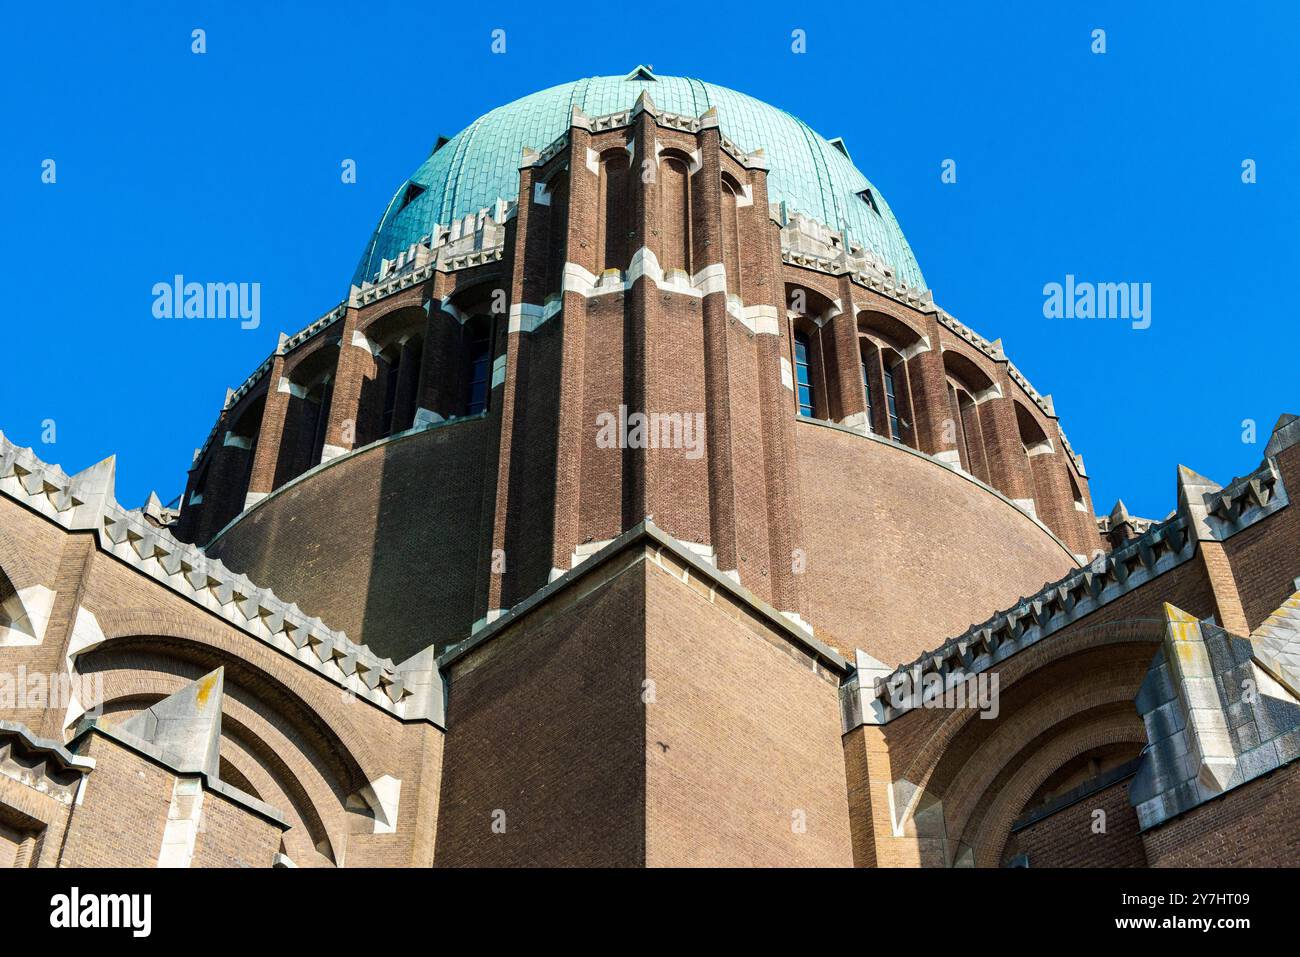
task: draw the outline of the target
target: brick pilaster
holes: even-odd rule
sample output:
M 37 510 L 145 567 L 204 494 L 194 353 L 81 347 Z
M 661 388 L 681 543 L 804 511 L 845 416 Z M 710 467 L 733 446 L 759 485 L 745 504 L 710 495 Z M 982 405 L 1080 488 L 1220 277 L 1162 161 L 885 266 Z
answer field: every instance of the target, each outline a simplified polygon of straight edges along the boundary
M 344 316 L 333 388 L 328 417 L 322 462 L 353 449 L 356 442 L 362 393 L 367 381 L 374 378 L 376 369 L 374 356 L 365 344 L 353 344 L 361 329 L 360 310 L 349 304 Z
M 947 379 L 941 355 L 935 347 L 914 354 L 907 361 L 908 378 L 911 391 L 914 436 L 917 448 L 921 451 L 937 457 L 946 457 L 955 463 L 957 449 L 955 424 L 947 391 Z M 937 347 L 938 337 L 931 333 L 931 339 Z
M 284 370 L 284 355 L 282 349 L 283 338 L 273 358 L 271 367 L 267 375 L 267 391 L 252 464 L 249 485 L 245 500 L 245 509 L 274 490 L 283 441 L 283 435 L 289 407 L 290 394 L 287 388 L 282 391 L 279 386 Z

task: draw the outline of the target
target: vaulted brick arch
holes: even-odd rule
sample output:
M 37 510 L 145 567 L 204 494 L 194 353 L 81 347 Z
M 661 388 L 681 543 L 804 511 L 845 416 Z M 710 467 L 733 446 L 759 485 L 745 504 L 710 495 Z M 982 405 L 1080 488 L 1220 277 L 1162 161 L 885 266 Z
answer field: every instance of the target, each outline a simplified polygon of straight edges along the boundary
M 348 833 L 342 802 L 334 789 L 289 738 L 247 704 L 230 694 L 239 687 L 228 682 L 223 707 L 220 753 L 223 781 L 242 788 L 238 778 L 252 785 L 256 796 L 281 812 L 290 826 L 283 839 L 286 852 L 297 865 L 333 865 Z M 124 720 L 175 693 L 208 671 L 206 665 L 163 656 L 133 652 L 123 657 L 91 652 L 85 664 L 85 673 L 103 677 L 103 714 L 111 724 Z M 237 780 L 226 779 L 225 767 L 236 770 Z
M 942 796 L 949 836 L 979 834 L 978 825 L 983 809 L 1003 787 L 1006 777 L 1058 738 L 1068 739 L 1084 733 L 1090 718 L 1098 709 L 1118 715 L 1124 725 L 1139 736 L 1143 726 L 1132 704 L 1133 695 L 1146 671 L 1146 662 L 1129 660 L 1089 675 L 1086 687 L 1066 685 L 1057 695 L 1043 696 L 1035 690 L 1033 698 L 1002 719 L 986 723 L 997 727 L 968 753 L 959 740 L 954 753 L 966 756 L 959 765 L 940 769 L 931 780 L 930 793 Z
M 1145 654 L 1149 660 L 1164 637 L 1166 623 L 1162 618 L 1131 618 L 1118 621 L 1104 622 L 1076 630 L 1069 629 L 1056 633 L 996 665 L 1002 694 L 1035 673 L 1043 673 L 1052 664 L 1091 650 L 1133 644 L 1139 646 L 1135 654 Z M 950 749 L 956 736 L 973 721 L 981 720 L 969 711 L 911 713 L 910 718 L 926 722 L 925 730 L 909 729 L 905 750 L 900 755 L 901 777 L 927 788 L 939 761 Z M 891 738 L 890 725 L 886 725 L 887 738 Z
M 386 772 L 370 762 L 365 724 L 337 706 L 338 701 L 348 697 L 344 688 L 291 660 L 281 652 L 214 624 L 198 624 L 146 609 L 123 609 L 104 612 L 96 617 L 105 640 L 77 658 L 77 668 L 90 667 L 94 659 L 89 656 L 95 649 L 122 655 L 130 652 L 167 653 L 178 660 L 196 662 L 209 668 L 225 666 L 230 680 L 256 691 L 263 708 L 276 715 L 279 725 L 294 732 L 315 750 L 341 788 L 354 790 Z M 333 715 L 331 723 L 322 722 L 320 715 Z
M 1013 824 L 1036 789 L 1068 760 L 1097 746 L 1100 727 L 1107 742 L 1142 742 L 1145 732 L 1133 702 L 1163 632 L 1163 621 L 1139 619 L 1095 626 L 1075 634 L 1056 636 L 1009 659 L 996 669 L 999 681 L 998 718 L 987 721 L 974 710 L 913 712 L 901 720 L 931 722 L 928 730 L 913 726 L 909 734 L 916 752 L 896 780 L 915 786 L 922 796 L 915 807 L 920 835 L 922 816 L 927 820 L 925 838 L 942 837 L 944 849 L 940 855 L 933 840 L 923 858 L 932 864 L 954 862 L 965 847 L 972 850 L 976 864 L 996 866 Z
M 408 304 L 378 313 L 358 330 L 364 338 L 361 344 L 373 354 L 373 374 L 363 380 L 356 415 L 356 436 L 354 447 L 359 447 L 386 436 L 409 429 L 415 421 L 428 318 L 421 306 Z
M 1147 741 L 1141 721 L 1135 723 L 1129 709 L 1110 706 L 1077 716 L 1050 741 L 1028 754 L 983 809 L 979 820 L 969 823 L 961 839 L 973 848 L 976 867 L 995 867 L 999 865 L 1014 822 L 1025 812 L 1028 801 L 1050 776 L 1073 759 L 1105 745 L 1124 744 L 1131 746 L 1133 756 L 1140 753 Z

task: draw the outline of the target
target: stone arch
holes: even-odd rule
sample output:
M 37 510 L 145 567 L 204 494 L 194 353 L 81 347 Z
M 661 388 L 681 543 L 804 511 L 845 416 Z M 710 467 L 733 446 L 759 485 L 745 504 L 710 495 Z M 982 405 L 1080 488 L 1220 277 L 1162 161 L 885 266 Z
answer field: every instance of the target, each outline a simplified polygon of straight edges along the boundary
M 985 428 L 993 423 L 985 423 L 980 407 L 985 401 L 998 395 L 999 390 L 992 378 L 975 362 L 960 352 L 945 350 L 942 354 L 951 414 L 962 469 L 987 484 L 991 484 L 991 471 L 985 437 Z
M 1153 657 L 1164 637 L 1167 622 L 1156 618 L 1132 618 L 1118 621 L 1100 623 L 1075 631 L 1058 632 L 999 663 L 1000 688 L 1003 692 L 1054 662 L 1089 650 L 1132 643 L 1145 646 Z M 935 766 L 962 728 L 977 717 L 968 712 L 956 711 L 940 718 L 937 725 L 926 737 L 924 743 L 911 754 L 902 777 L 927 787 Z
M 873 309 L 859 311 L 856 317 L 859 349 L 859 374 L 871 411 L 871 427 L 873 432 L 919 449 L 909 359 L 928 348 L 928 343 L 919 330 L 897 316 Z
M 378 439 L 409 429 L 415 420 L 427 322 L 425 311 L 418 306 L 405 305 L 384 312 L 367 322 L 362 332 L 375 359 L 375 375 L 363 380 L 357 413 L 357 431 L 354 447 L 360 447 Z
M 857 328 L 860 335 L 868 336 L 876 340 L 880 345 L 892 348 L 907 358 L 916 352 L 928 348 L 928 340 L 916 326 L 894 314 L 873 308 L 859 310 L 856 316 Z
M 1074 539 L 1077 522 L 1075 503 L 1065 479 L 1068 468 L 1063 461 L 1064 457 L 1056 455 L 1055 429 L 1049 424 L 1045 427 L 1038 414 L 1017 398 L 1013 400 L 1020 443 L 1024 453 L 1037 517 L 1067 539 Z
M 297 773 L 275 748 L 286 744 L 284 740 L 266 732 L 266 726 L 249 722 L 247 709 L 227 696 L 223 702 L 222 731 L 219 760 L 221 781 L 244 790 L 278 810 L 291 826 L 282 840 L 287 854 L 299 865 L 332 866 L 336 860 L 335 847 L 341 847 L 348 830 L 334 821 L 336 799 L 321 777 Z M 105 657 L 88 659 L 88 671 L 103 677 L 104 700 L 101 714 L 109 724 L 119 723 L 175 693 L 206 672 L 203 667 L 189 662 L 145 655 L 134 655 L 129 666 L 116 670 Z
M 362 744 L 366 736 L 340 705 L 357 703 L 345 689 L 274 648 L 260 644 L 255 638 L 210 622 L 196 622 L 178 614 L 142 608 L 114 609 L 96 615 L 104 640 L 82 652 L 114 645 L 121 648 L 144 641 L 147 647 L 171 647 L 177 657 L 218 666 L 227 666 L 230 681 L 243 674 L 243 685 L 260 689 L 261 701 L 277 703 L 284 720 L 315 741 L 319 752 L 329 759 L 338 780 L 364 784 L 383 772 L 371 765 Z
M 1067 702 L 1058 712 L 1050 701 L 1027 716 L 1014 734 L 1010 731 L 989 740 L 958 769 L 943 795 L 948 837 L 955 845 L 975 848 L 978 862 L 981 847 L 1004 843 L 1014 820 L 1022 811 L 1036 788 L 1068 759 L 1093 747 L 1092 738 L 1098 721 L 1130 741 L 1144 740 L 1144 727 L 1131 702 L 1141 678 L 1134 678 L 1132 685 L 1120 679 L 1119 689 L 1096 687 Z M 1021 772 L 1027 767 L 1040 772 L 1031 790 L 1021 791 Z M 1015 790 L 1007 791 L 1013 782 L 1018 782 Z M 995 806 L 1002 817 L 990 813 Z M 995 824 L 1003 830 L 989 829 Z
M 844 412 L 839 407 L 838 371 L 831 319 L 839 311 L 834 301 L 818 289 L 787 283 L 787 316 L 790 350 L 787 360 L 792 368 L 797 411 L 801 414 L 820 419 L 843 419 Z
M 269 383 L 268 387 L 285 391 L 289 394 L 273 486 L 277 489 L 321 462 L 338 360 L 338 343 L 323 342 L 285 368 L 285 373 L 280 382 Z
M 1014 399 L 1013 403 L 1015 411 L 1017 425 L 1021 443 L 1028 455 L 1040 454 L 1044 452 L 1050 453 L 1054 450 L 1052 442 L 1047 432 L 1032 411 L 1018 399 Z
M 375 773 L 364 770 L 357 756 L 321 715 L 321 705 L 306 702 L 291 688 L 245 657 L 202 641 L 151 634 L 125 634 L 107 640 L 77 655 L 77 672 L 103 678 L 105 716 L 111 723 L 148 707 L 219 666 L 226 669 L 225 695 L 223 700 L 221 758 L 238 776 L 229 782 L 240 788 L 239 780 L 251 785 L 253 794 L 283 811 L 292 826 L 285 838 L 285 847 L 295 863 L 321 865 L 340 864 L 349 834 L 363 829 L 374 819 L 356 811 L 365 804 L 355 799 Z
M 985 810 L 981 820 L 984 837 L 973 844 L 974 864 L 983 867 L 995 867 L 1000 864 L 1015 821 L 1026 811 L 1029 800 L 1050 776 L 1077 757 L 1095 750 L 1102 745 L 1128 744 L 1132 755 L 1138 755 L 1147 744 L 1142 722 L 1132 723 L 1130 714 L 1109 712 L 1096 715 L 1088 725 L 1072 734 L 1061 737 L 1036 753 L 1019 768 Z

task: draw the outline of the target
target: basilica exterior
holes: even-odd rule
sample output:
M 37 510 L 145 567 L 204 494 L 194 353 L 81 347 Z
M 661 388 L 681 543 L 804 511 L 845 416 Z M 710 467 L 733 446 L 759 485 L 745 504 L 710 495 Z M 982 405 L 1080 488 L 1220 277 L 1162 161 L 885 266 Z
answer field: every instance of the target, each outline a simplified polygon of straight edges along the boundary
M 112 457 L 73 475 L 0 438 L 0 866 L 1055 866 L 1280 865 L 1300 863 L 1300 825 L 1288 810 L 1300 792 L 1300 522 L 1300 418 L 1282 415 L 1253 473 L 1219 482 L 1170 462 L 1172 512 L 1160 519 L 1095 513 L 1083 457 L 1068 441 L 1052 398 L 1029 382 L 1002 347 L 939 306 L 891 209 L 839 139 L 826 140 L 790 114 L 729 89 L 644 68 L 544 90 L 492 111 L 436 146 L 386 207 L 342 299 L 289 335 L 226 398 L 193 460 L 179 509 L 117 502 Z

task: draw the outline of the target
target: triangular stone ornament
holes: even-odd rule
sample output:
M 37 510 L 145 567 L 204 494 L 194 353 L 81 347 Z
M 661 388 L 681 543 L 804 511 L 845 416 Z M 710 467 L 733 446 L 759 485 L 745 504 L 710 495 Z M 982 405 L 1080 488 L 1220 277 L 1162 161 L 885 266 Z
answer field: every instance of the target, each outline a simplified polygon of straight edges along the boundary
M 1290 413 L 1286 413 L 1281 416 L 1275 426 L 1265 450 L 1265 456 L 1274 457 L 1286 449 L 1300 442 L 1300 417 Z
M 1205 504 L 1205 497 L 1210 494 L 1221 491 L 1223 486 L 1187 467 L 1180 464 L 1177 468 L 1177 478 L 1179 509 L 1191 518 L 1198 540 L 1205 541 L 1217 540 L 1217 536 L 1208 521 L 1208 510 Z
M 1198 618 L 1166 602 L 1163 607 L 1166 624 L 1164 649 L 1172 681 L 1182 704 L 1188 748 L 1188 766 L 1202 786 L 1214 794 L 1225 790 L 1236 769 L 1237 760 L 1226 720 L 1225 710 L 1217 690 L 1215 668 Z
M 659 112 L 647 90 L 642 90 L 638 95 L 633 107 L 632 112 L 634 116 L 642 112 L 647 112 L 653 116 L 657 116 Z
M 115 501 L 115 479 L 116 457 L 113 455 L 71 476 L 70 487 L 80 503 L 70 521 L 70 527 L 79 529 L 96 527 L 108 506 Z
M 214 780 L 219 777 L 219 750 L 224 679 L 224 668 L 219 668 L 124 722 L 120 730 L 155 746 L 167 762 L 177 770 L 204 773 Z

